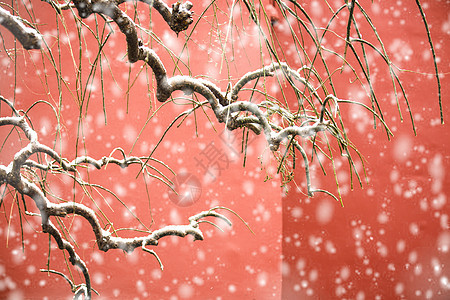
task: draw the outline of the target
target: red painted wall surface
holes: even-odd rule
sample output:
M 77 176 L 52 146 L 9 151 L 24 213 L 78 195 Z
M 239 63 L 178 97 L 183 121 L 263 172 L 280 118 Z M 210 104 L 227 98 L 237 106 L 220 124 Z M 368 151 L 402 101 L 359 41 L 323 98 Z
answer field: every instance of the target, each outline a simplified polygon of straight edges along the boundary
M 402 102 L 404 121 L 400 123 L 396 107 L 391 103 L 392 86 L 380 78 L 374 83 L 395 138 L 388 142 L 381 128 L 373 130 L 371 119 L 358 109 L 343 107 L 351 139 L 365 157 L 369 182 L 351 191 L 347 165 L 336 153 L 337 171 L 345 208 L 320 193 L 310 200 L 292 186 L 286 196 L 282 196 L 278 177 L 265 182 L 266 171 L 273 175 L 270 162 L 263 171 L 258 156 L 269 154 L 264 139 L 260 137 L 250 139 L 245 168 L 240 150 L 241 133 L 237 132 L 227 138 L 221 123 L 210 122 L 202 111 L 190 117 L 178 128 L 172 128 L 154 155 L 180 174 L 187 173 L 198 179 L 201 195 L 192 206 L 181 206 L 174 203 L 168 188 L 153 178 L 147 180 L 148 193 L 143 178 L 135 179 L 138 168 L 121 169 L 113 165 L 102 171 L 89 170 L 90 181 L 111 189 L 147 227 L 153 230 L 169 224 L 186 224 L 189 216 L 217 205 L 233 209 L 249 224 L 255 235 L 234 215 L 227 214 L 234 224 L 231 229 L 220 223 L 223 233 L 208 224 L 202 224 L 206 240 L 194 242 L 189 238 L 168 238 L 155 248 L 165 267 L 162 272 L 152 255 L 137 250 L 129 255 L 116 250 L 104 253 L 97 250 L 87 224 L 79 218 L 68 218 L 66 223 L 78 246 L 78 253 L 87 262 L 95 289 L 101 293 L 99 298 L 200 299 L 377 299 L 445 299 L 450 293 L 448 264 L 450 247 L 448 191 L 449 140 L 448 125 L 439 125 L 436 83 L 432 76 L 433 66 L 423 26 L 413 3 L 365 3 L 396 65 L 418 73 L 401 72 L 410 100 L 417 127 L 417 138 L 413 134 Z M 99 69 L 90 90 L 89 104 L 84 103 L 81 118 L 76 97 L 76 72 L 78 61 L 78 39 L 71 14 L 64 13 L 65 26 L 56 27 L 56 17 L 46 4 L 32 1 L 41 30 L 68 85 L 62 88 L 61 137 L 55 135 L 55 115 L 49 106 L 41 103 L 32 108 L 29 114 L 41 142 L 53 145 L 67 158 L 73 159 L 77 145 L 79 155 L 107 156 L 119 145 L 128 153 L 145 156 L 150 153 L 172 120 L 190 106 L 167 104 L 146 124 L 153 111 L 161 106 L 155 99 L 152 84 L 141 70 L 142 64 L 126 64 L 124 38 L 115 27 L 104 49 L 108 59 L 103 61 L 105 92 L 106 125 L 103 108 Z M 185 36 L 176 37 L 156 13 L 152 14 L 153 30 L 174 53 L 190 64 L 192 75 L 209 75 L 225 91 L 228 77 L 235 78 L 259 67 L 268 57 L 246 15 L 241 19 L 247 31 L 234 32 L 225 43 L 228 16 L 211 7 L 195 29 L 188 49 L 183 49 Z M 49 253 L 48 237 L 40 232 L 39 217 L 29 217 L 23 227 L 25 250 L 23 251 L 17 204 L 7 196 L 1 209 L 5 221 L 0 229 L 0 297 L 65 299 L 71 297 L 69 286 L 61 277 L 38 272 L 46 267 Z M 56 107 L 60 103 L 57 81 L 48 50 L 25 52 L 19 46 L 17 70 L 2 51 L 0 93 L 7 99 L 16 99 L 17 108 L 27 109 L 38 99 L 46 100 Z M 424 3 L 438 55 L 442 77 L 444 116 L 448 116 L 448 84 L 449 59 L 445 51 L 450 33 L 449 4 L 437 1 Z M 75 200 L 102 210 L 117 228 L 145 228 L 113 197 L 105 192 L 91 191 L 96 203 L 76 189 Z M 73 200 L 73 180 L 52 177 L 51 189 L 65 200 Z M 63 254 L 52 244 L 49 267 L 68 274 Z M 358 97 L 360 91 L 343 76 L 339 81 L 338 92 L 344 98 Z M 90 49 L 92 56 L 82 58 L 83 64 L 94 61 L 99 43 L 83 28 L 85 39 L 81 46 Z M 335 192 L 333 173 L 323 177 L 316 166 L 314 185 Z M 0 155 L 3 164 L 20 148 L 20 142 L 11 137 Z M 315 21 L 323 27 L 329 13 L 321 1 L 305 4 L 316 7 Z M 160 55 L 168 70 L 174 70 L 173 58 L 154 40 L 151 47 Z M 150 19 L 144 4 L 140 22 L 148 26 Z M 11 36 L 1 30 L 8 50 L 14 46 Z M 280 39 L 285 39 L 281 20 L 274 28 Z M 194 11 L 202 12 L 209 2 L 194 3 Z M 55 35 L 61 35 L 63 52 L 58 53 Z M 86 82 L 89 70 L 86 64 L 81 71 L 82 82 Z M 189 74 L 187 68 L 180 64 L 175 73 Z M 298 168 L 297 183 L 302 186 L 302 169 Z M 0 131 L 1 141 L 10 132 L 3 127 Z M 137 232 L 119 231 L 122 236 L 135 236 Z M 36 211 L 31 200 L 26 199 L 28 210 Z M 75 269 L 71 269 L 78 284 L 82 279 Z M 223 45 L 227 47 L 227 61 L 222 57 Z M 170 172 L 163 166 L 154 164 L 170 177 Z M 228 12 L 226 2 L 219 2 L 219 7 Z M 96 24 L 92 18 L 85 21 L 94 29 Z M 210 24 L 220 23 L 220 32 Z M 2 106 L 2 117 L 9 111 Z M 128 4 L 131 15 L 134 8 Z

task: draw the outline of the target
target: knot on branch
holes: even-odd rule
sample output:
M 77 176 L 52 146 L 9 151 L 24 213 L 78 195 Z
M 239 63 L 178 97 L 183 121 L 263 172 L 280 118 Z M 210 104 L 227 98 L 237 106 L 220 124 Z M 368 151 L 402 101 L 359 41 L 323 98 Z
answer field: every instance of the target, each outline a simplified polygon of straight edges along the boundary
M 192 17 L 193 11 L 189 11 L 194 5 L 188 1 L 182 4 L 180 0 L 173 4 L 172 5 L 172 14 L 169 22 L 168 23 L 171 29 L 178 35 L 178 33 L 187 29 L 189 25 L 193 23 L 193 19 Z
M 34 30 L 29 29 L 27 30 L 26 30 L 22 36 L 18 35 L 19 42 L 23 45 L 24 49 L 28 50 L 37 49 L 41 49 L 42 41 L 42 36 Z
M 111 236 L 110 232 L 106 231 L 107 230 L 102 230 L 101 232 L 102 234 L 100 238 L 97 238 L 97 243 L 99 250 L 106 252 L 111 248 L 110 245 Z
M 79 16 L 84 19 L 85 18 L 89 17 L 93 12 L 92 6 L 92 2 L 89 0 L 74 0 L 75 7 L 77 8 Z

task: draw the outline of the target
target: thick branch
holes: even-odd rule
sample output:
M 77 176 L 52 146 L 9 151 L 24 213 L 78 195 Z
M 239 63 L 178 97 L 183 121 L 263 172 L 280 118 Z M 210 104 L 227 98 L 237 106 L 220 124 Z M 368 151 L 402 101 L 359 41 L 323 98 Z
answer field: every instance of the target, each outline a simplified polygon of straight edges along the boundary
M 35 29 L 24 26 L 22 19 L 12 15 L 6 10 L 0 7 L 0 25 L 2 25 L 6 28 L 17 38 L 24 48 L 28 50 L 33 49 L 41 49 L 42 37 Z

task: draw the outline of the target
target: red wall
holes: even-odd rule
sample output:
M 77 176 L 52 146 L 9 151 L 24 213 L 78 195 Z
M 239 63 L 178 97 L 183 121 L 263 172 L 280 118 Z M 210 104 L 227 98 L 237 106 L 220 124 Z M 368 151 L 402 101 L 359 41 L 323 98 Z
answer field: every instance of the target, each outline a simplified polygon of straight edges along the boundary
M 450 298 L 449 269 L 450 234 L 449 227 L 449 177 L 446 173 L 450 166 L 449 148 L 450 138 L 448 123 L 449 109 L 448 98 L 449 86 L 448 82 L 449 58 L 445 50 L 449 45 L 449 6 L 443 2 L 433 1 L 423 2 L 437 54 L 441 74 L 443 109 L 447 124 L 440 126 L 436 78 L 432 76 L 434 68 L 421 17 L 414 1 L 376 1 L 372 6 L 366 1 L 360 1 L 371 17 L 393 62 L 397 67 L 408 71 L 398 73 L 406 89 L 417 129 L 417 137 L 414 136 L 405 101 L 401 97 L 400 106 L 405 121 L 401 122 L 393 97 L 392 83 L 381 77 L 388 75 L 385 63 L 372 51 L 368 50 L 375 91 L 394 137 L 389 142 L 380 124 L 373 130 L 373 118 L 363 110 L 347 104 L 340 105 L 350 139 L 364 156 L 368 182 L 360 188 L 354 175 L 354 190 L 352 191 L 348 164 L 338 151 L 333 152 L 344 208 L 326 195 L 318 193 L 311 200 L 292 186 L 289 194 L 283 200 L 283 299 L 446 299 Z M 349 84 L 354 78 L 344 74 L 333 77 L 340 99 L 355 99 L 369 105 L 367 97 L 357 83 Z M 316 164 L 314 171 L 316 186 L 337 192 L 332 169 L 329 163 L 326 167 L 328 175 L 324 177 Z M 330 18 L 330 12 L 323 4 L 321 9 L 316 9 L 315 21 L 317 27 Z M 356 16 L 364 37 L 379 46 L 360 14 Z M 339 47 L 333 34 L 328 32 L 325 47 L 342 51 L 344 43 Z M 340 23 L 332 29 L 338 32 L 346 27 L 344 13 Z M 282 36 L 283 21 L 274 30 Z M 303 169 L 297 168 L 297 174 L 303 174 Z M 358 162 L 358 156 L 353 152 L 353 158 Z

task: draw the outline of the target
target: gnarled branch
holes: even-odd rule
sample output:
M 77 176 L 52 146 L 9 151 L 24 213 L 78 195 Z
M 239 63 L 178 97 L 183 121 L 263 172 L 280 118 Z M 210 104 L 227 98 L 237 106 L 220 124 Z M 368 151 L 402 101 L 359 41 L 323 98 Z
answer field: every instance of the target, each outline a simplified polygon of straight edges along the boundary
M 130 253 L 140 246 L 143 251 L 149 252 L 157 258 L 159 265 L 163 268 L 162 263 L 154 251 L 144 248 L 148 246 L 157 246 L 160 239 L 167 236 L 174 236 L 185 237 L 190 234 L 196 240 L 203 240 L 203 234 L 199 227 L 204 218 L 211 217 L 221 219 L 231 226 L 231 221 L 225 216 L 217 212 L 215 208 L 201 212 L 189 218 L 189 224 L 183 225 L 169 225 L 148 233 L 147 235 L 130 238 L 125 238 L 114 236 L 108 231 L 103 229 L 94 210 L 82 204 L 74 202 L 53 203 L 47 197 L 40 187 L 21 174 L 24 167 L 35 167 L 48 170 L 56 170 L 52 163 L 47 165 L 35 163 L 30 157 L 35 154 L 44 153 L 50 156 L 66 172 L 75 172 L 77 167 L 83 163 L 89 164 L 99 169 L 110 163 L 125 167 L 135 163 L 143 165 L 142 158 L 132 157 L 125 157 L 121 160 L 109 157 L 103 157 L 100 161 L 87 156 L 77 157 L 70 163 L 51 148 L 39 143 L 37 134 L 31 127 L 24 116 L 20 116 L 10 101 L 0 95 L 0 101 L 6 103 L 13 111 L 14 117 L 0 117 L 0 127 L 9 125 L 20 129 L 30 142 L 15 154 L 11 163 L 7 166 L 0 164 L 0 184 L 8 184 L 21 194 L 30 197 L 34 202 L 39 210 L 41 219 L 41 226 L 44 233 L 49 233 L 55 240 L 59 249 L 67 251 L 70 263 L 80 269 L 84 276 L 85 284 L 76 289 L 72 288 L 76 298 L 84 294 L 86 298 L 90 300 L 92 289 L 89 272 L 85 262 L 78 256 L 73 245 L 65 239 L 59 230 L 51 221 L 50 217 L 65 217 L 69 215 L 78 215 L 85 219 L 91 226 L 98 248 L 105 252 L 111 249 L 120 249 Z

